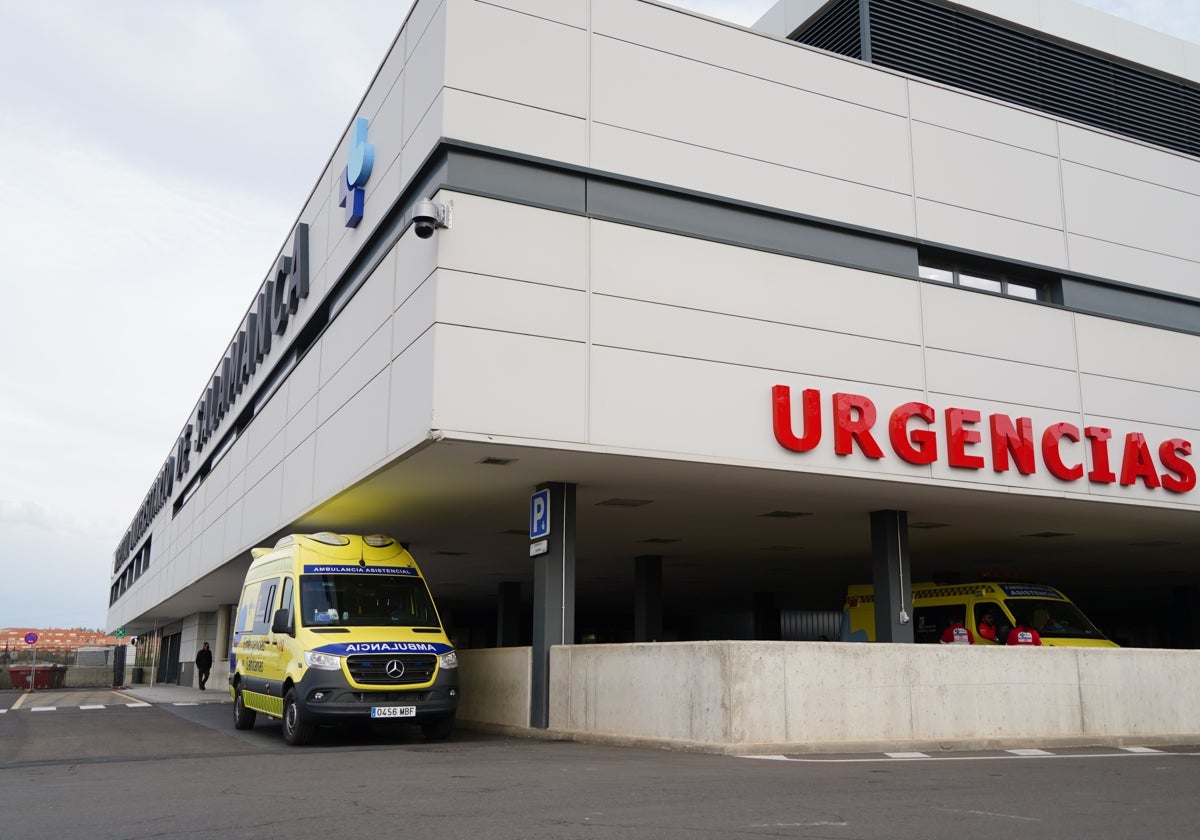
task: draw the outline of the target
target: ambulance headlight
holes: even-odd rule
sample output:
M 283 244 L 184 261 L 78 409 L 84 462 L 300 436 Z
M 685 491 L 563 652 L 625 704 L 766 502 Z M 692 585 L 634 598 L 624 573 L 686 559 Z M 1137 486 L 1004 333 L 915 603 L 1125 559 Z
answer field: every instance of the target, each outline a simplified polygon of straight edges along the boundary
M 454 669 L 458 667 L 457 652 L 452 651 L 450 652 L 439 656 L 439 664 L 441 669 Z
M 341 670 L 341 657 L 335 655 L 314 651 L 305 651 L 303 656 L 308 667 L 320 670 Z

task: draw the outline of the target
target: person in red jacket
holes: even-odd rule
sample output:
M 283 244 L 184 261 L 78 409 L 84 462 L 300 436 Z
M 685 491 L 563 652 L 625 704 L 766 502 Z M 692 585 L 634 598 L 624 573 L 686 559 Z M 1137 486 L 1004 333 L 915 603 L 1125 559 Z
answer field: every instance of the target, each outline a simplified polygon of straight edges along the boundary
M 970 629 L 965 627 L 963 621 L 956 619 L 945 629 L 940 639 L 940 644 L 974 644 L 974 637 Z
M 1031 626 L 1022 621 L 1018 621 L 1016 626 L 1008 633 L 1007 645 L 1041 646 L 1042 643 L 1039 632 Z

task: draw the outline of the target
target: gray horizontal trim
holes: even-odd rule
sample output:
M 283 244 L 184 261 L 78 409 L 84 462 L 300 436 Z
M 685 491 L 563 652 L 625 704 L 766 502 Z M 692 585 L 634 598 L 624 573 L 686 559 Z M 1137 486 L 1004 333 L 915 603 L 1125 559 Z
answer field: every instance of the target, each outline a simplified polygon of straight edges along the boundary
M 1061 282 L 1063 305 L 1070 310 L 1168 328 L 1175 330 L 1200 334 L 1200 303 L 1149 294 L 1134 289 L 1105 285 L 1064 277 Z

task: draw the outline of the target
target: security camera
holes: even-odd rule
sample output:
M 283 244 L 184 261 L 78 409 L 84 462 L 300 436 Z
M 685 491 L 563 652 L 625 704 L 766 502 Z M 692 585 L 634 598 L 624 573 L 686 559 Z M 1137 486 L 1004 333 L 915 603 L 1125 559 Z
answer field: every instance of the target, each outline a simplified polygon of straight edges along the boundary
M 445 206 L 428 200 L 416 202 L 412 215 L 412 223 L 418 238 L 427 239 L 431 237 L 436 229 L 440 227 L 449 227 L 447 210 Z

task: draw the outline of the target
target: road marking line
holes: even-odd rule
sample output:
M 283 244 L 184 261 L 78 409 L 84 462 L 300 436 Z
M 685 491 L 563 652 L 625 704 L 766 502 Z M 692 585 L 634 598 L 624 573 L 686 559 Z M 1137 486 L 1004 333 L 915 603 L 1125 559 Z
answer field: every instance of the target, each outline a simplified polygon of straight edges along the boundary
M 1049 756 L 1054 755 L 1054 753 L 1039 749 L 1010 749 L 1005 752 L 1020 756 Z
M 29 709 L 32 712 L 57 711 L 57 707 L 33 707 Z
M 175 706 L 197 706 L 200 704 L 197 702 L 173 702 L 172 705 Z
M 4 714 L 8 712 L 8 709 L 0 709 L 0 714 Z
M 921 752 L 887 752 L 883 754 L 890 758 L 904 759 L 929 758 L 930 756 Z
M 126 703 L 125 705 L 130 708 L 146 708 L 151 706 L 151 704 L 143 702 L 134 702 L 130 703 Z
M 1121 750 L 1132 753 L 1161 753 L 1161 750 L 1140 746 L 1132 746 L 1130 747 L 1120 747 Z
M 778 754 L 776 755 L 766 754 L 760 755 L 747 755 L 741 757 L 766 760 L 781 760 L 785 761 L 790 760 L 786 755 Z
M 79 710 L 88 710 L 103 709 L 106 707 L 103 705 L 83 705 L 79 706 Z

